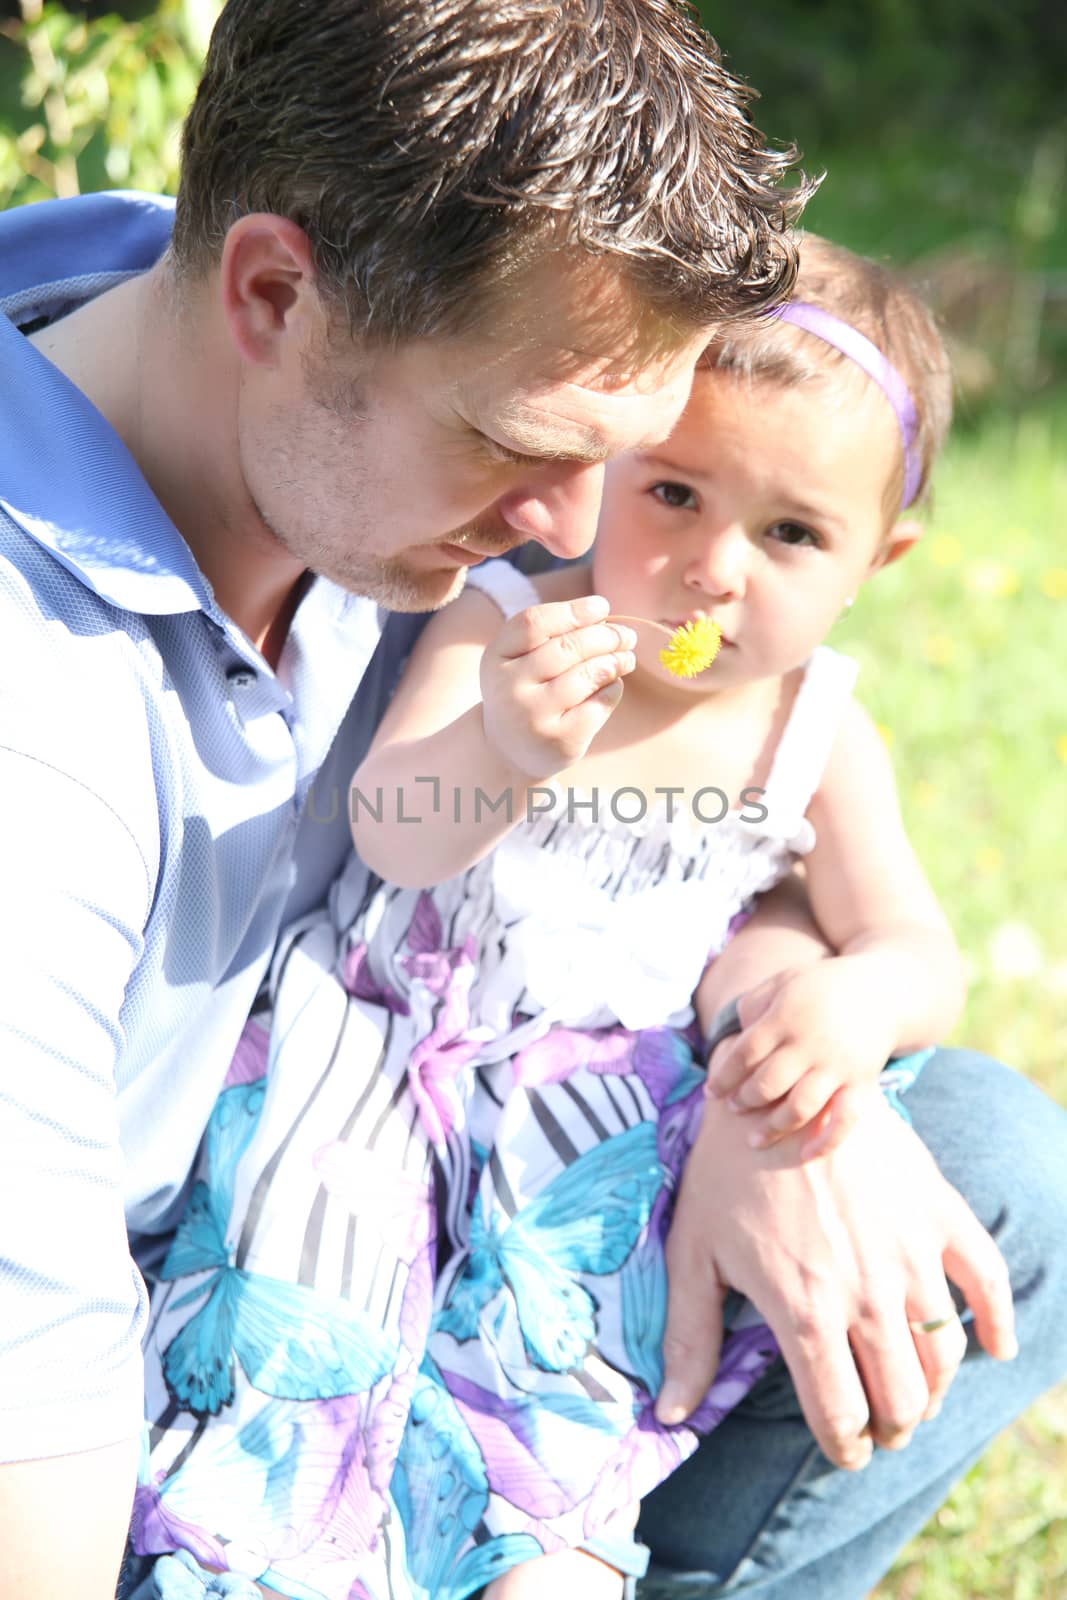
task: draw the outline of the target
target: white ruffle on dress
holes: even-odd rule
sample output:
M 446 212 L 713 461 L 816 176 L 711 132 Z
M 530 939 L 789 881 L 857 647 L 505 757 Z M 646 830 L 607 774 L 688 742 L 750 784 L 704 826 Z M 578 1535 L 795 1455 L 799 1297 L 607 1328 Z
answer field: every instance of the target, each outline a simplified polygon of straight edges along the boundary
M 284 1594 L 333 1600 L 462 1600 L 515 1562 L 612 1533 L 614 1519 L 670 1472 L 750 1387 L 776 1353 L 773 1338 L 750 1312 L 734 1323 L 710 1394 L 687 1424 L 667 1429 L 654 1420 L 666 1295 L 663 1247 L 681 1169 L 698 1123 L 704 1072 L 690 996 L 737 919 L 815 843 L 807 812 L 855 678 L 855 663 L 823 647 L 809 661 L 759 805 L 693 827 L 690 798 L 627 822 L 641 797 L 602 797 L 599 817 L 557 788 L 550 809 L 518 825 L 483 862 L 427 892 L 385 885 L 353 855 L 322 910 L 293 929 L 275 964 L 267 1009 L 250 1021 L 205 1138 L 196 1184 L 155 1292 L 146 1355 L 149 1430 L 133 1533 L 142 1553 L 187 1549 L 202 1563 L 245 1573 Z M 538 599 L 528 579 L 501 561 L 468 575 L 510 615 Z

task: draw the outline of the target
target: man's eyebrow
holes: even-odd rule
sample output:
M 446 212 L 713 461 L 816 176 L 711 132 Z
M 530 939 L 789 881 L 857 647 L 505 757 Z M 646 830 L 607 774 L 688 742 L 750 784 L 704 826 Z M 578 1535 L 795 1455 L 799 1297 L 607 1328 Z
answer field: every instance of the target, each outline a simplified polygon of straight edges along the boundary
M 497 426 L 506 439 L 499 442 L 505 447 L 538 458 L 600 464 L 622 453 L 624 449 L 642 449 L 663 441 L 662 437 L 655 440 L 644 439 L 630 446 L 618 447 L 608 443 L 598 429 L 587 424 L 561 424 L 557 429 L 538 415 L 513 408 L 501 414 Z

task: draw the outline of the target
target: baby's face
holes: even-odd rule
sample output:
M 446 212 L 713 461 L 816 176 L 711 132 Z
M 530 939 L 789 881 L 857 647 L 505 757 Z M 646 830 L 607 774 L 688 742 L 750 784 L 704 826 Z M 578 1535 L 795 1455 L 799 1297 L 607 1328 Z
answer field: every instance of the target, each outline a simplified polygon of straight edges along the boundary
M 826 634 L 847 600 L 880 564 L 887 525 L 886 494 L 901 451 L 897 423 L 883 396 L 858 369 L 792 388 L 743 381 L 717 373 L 697 372 L 689 405 L 666 444 L 623 457 L 609 468 L 593 560 L 593 585 L 619 613 L 650 617 L 672 627 L 696 615 L 709 615 L 722 629 L 724 647 L 706 672 L 687 682 L 671 679 L 681 693 L 698 693 L 788 671 L 802 663 Z M 638 670 L 666 679 L 651 645 L 638 652 Z

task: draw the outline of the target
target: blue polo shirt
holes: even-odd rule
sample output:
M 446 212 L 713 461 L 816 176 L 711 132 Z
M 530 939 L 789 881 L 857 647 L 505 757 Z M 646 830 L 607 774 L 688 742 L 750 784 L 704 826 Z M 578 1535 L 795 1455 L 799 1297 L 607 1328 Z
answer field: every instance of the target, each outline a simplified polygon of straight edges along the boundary
M 345 782 L 371 734 L 415 625 L 382 612 L 318 577 L 303 595 L 276 672 L 214 600 L 209 584 L 116 433 L 23 334 L 152 265 L 167 246 L 172 204 L 142 195 L 108 194 L 26 207 L 0 216 L 0 836 L 3 906 L 0 940 L 0 1461 L 42 1457 L 99 1446 L 139 1431 L 142 1415 L 141 1335 L 147 1306 L 137 1259 L 172 1222 L 200 1138 L 283 921 L 321 898 L 346 849 Z

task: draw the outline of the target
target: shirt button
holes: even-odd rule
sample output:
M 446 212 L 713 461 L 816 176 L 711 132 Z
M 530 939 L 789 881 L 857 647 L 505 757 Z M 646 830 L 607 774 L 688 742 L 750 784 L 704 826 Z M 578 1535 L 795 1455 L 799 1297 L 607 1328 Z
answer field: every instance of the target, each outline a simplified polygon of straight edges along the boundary
M 244 667 L 233 667 L 227 670 L 227 680 L 234 689 L 248 689 L 257 682 L 257 675 L 251 669 Z

